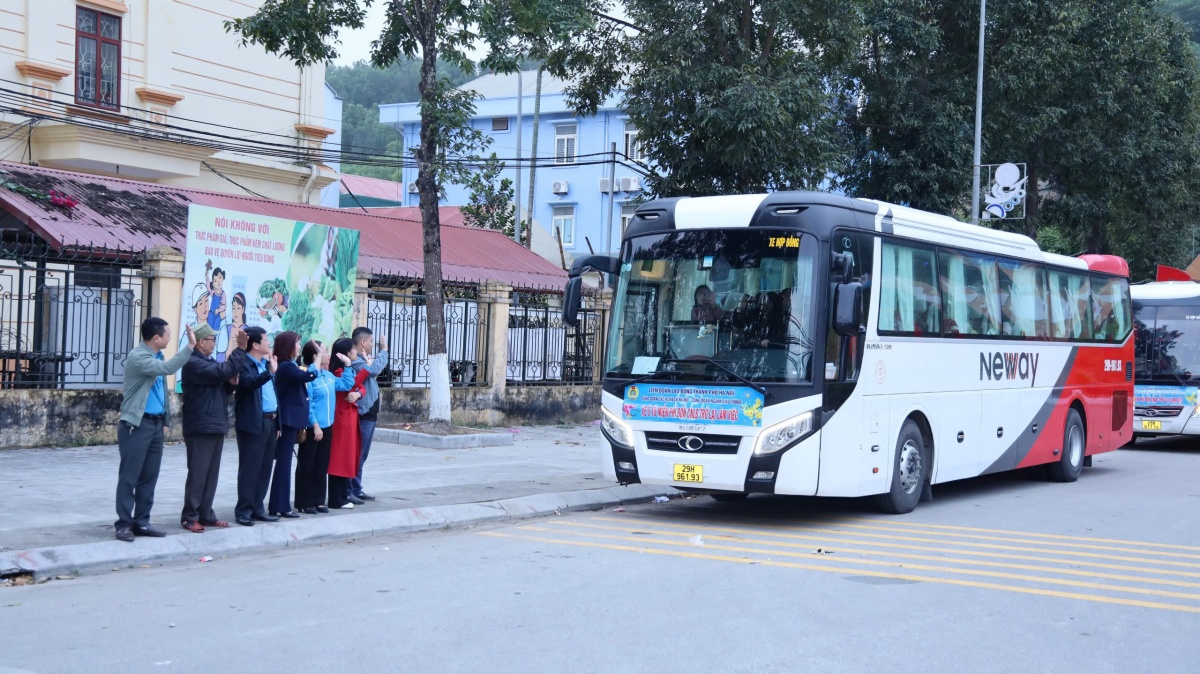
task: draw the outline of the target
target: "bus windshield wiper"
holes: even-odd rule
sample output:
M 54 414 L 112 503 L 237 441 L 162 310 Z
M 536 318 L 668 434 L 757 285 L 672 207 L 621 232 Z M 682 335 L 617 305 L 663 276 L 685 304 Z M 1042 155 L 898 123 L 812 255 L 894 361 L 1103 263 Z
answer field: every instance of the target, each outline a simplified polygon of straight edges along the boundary
M 728 375 L 733 377 L 740 382 L 752 388 L 767 398 L 773 397 L 771 391 L 740 375 L 720 361 L 713 359 L 706 361 L 706 363 L 711 363 Z

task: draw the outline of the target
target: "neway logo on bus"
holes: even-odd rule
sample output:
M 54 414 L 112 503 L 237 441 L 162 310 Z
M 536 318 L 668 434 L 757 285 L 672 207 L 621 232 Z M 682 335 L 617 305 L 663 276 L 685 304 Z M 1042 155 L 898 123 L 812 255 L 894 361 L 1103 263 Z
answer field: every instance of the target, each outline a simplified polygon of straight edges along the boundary
M 980 352 L 980 379 L 997 380 L 1030 380 L 1031 388 L 1034 384 L 1040 355 L 1036 353 L 1024 352 L 996 352 L 986 353 Z

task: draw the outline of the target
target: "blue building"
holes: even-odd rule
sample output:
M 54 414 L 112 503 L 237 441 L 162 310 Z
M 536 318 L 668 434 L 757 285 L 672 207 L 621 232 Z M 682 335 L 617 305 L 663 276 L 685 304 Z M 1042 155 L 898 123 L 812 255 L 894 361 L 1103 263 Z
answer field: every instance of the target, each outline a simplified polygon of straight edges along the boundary
M 620 235 L 634 209 L 632 202 L 640 195 L 644 185 L 640 173 L 617 163 L 614 184 L 610 179 L 612 143 L 619 154 L 641 161 L 636 131 L 614 96 L 604 102 L 595 116 L 579 117 L 566 102 L 565 81 L 543 74 L 536 155 L 540 161 L 536 171 L 533 222 L 533 250 L 555 263 L 561 262 L 555 232 L 561 232 L 562 246 L 567 261 L 590 252 L 611 252 L 619 249 Z M 517 124 L 521 124 L 521 157 L 527 161 L 533 154 L 532 141 L 536 72 L 530 70 L 521 74 L 522 118 L 517 120 L 518 74 L 503 75 L 489 74 L 461 86 L 479 93 L 472 125 L 493 139 L 490 150 L 503 160 L 517 157 Z M 380 123 L 394 125 L 403 136 L 406 149 L 419 144 L 419 111 L 417 103 L 380 105 Z M 445 185 L 444 205 L 460 206 L 469 202 L 469 190 L 459 185 Z M 405 206 L 417 206 L 415 167 L 404 172 Z M 529 168 L 522 170 L 519 200 L 524 217 L 528 218 Z M 515 169 L 506 168 L 503 175 L 516 181 Z

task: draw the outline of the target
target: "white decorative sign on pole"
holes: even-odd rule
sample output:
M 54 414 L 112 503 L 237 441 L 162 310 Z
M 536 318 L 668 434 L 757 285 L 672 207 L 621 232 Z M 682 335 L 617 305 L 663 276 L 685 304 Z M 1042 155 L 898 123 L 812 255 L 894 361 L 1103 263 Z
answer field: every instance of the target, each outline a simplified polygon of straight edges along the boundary
M 1025 219 L 1026 183 L 1026 164 L 1005 163 L 981 166 L 987 173 L 987 191 L 983 196 L 982 219 L 1005 219 L 1014 220 Z

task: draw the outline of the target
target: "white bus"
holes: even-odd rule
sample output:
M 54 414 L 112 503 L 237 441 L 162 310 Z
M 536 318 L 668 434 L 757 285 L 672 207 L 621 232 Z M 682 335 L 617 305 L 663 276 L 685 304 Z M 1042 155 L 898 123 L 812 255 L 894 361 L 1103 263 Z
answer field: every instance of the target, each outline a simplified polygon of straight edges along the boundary
M 1200 284 L 1192 282 L 1157 282 L 1132 286 L 1135 330 L 1135 384 L 1134 439 L 1162 435 L 1200 435 L 1200 408 L 1197 397 L 1200 380 Z
M 618 483 L 650 483 L 705 491 L 724 501 L 755 493 L 854 497 L 876 494 L 883 510 L 903 514 L 931 495 L 930 485 L 1044 463 L 1055 480 L 1074 481 L 1093 454 L 1117 449 L 1131 438 L 1132 386 L 1132 322 L 1126 261 L 1111 256 L 1066 257 L 1042 252 L 1028 237 L 959 223 L 951 218 L 888 204 L 818 193 L 791 193 L 655 200 L 639 207 L 624 233 L 619 258 L 593 256 L 574 263 L 564 302 L 564 321 L 572 325 L 579 302 L 581 275 L 589 270 L 616 274 L 603 380 L 604 474 Z

